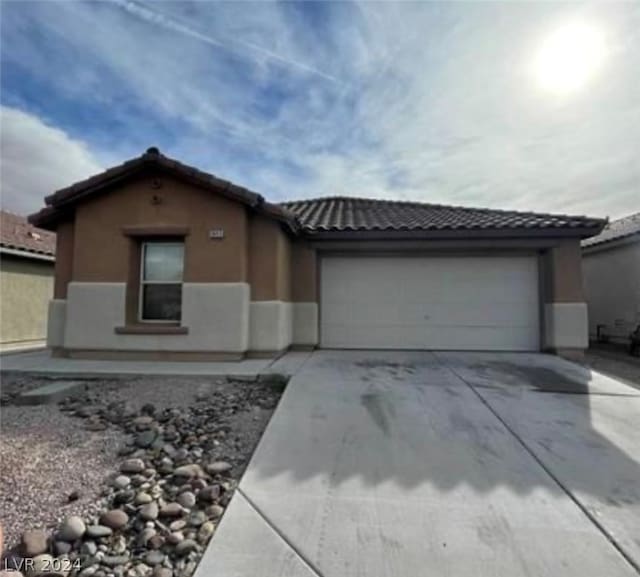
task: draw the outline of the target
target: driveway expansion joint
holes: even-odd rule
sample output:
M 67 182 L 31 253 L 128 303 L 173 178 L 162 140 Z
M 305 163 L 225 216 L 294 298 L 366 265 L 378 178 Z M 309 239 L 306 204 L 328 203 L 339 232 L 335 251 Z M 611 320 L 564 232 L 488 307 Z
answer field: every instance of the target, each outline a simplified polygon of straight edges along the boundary
M 636 572 L 640 575 L 640 567 L 635 561 L 624 549 L 595 517 L 573 494 L 551 470 L 545 464 L 518 434 L 501 416 L 482 395 L 478 390 L 453 368 L 436 355 L 438 361 L 465 384 L 478 398 L 481 402 L 502 424 L 506 429 L 545 472 L 561 489 L 583 513 L 587 518 L 615 549 Z
M 266 515 L 244 491 L 239 485 L 236 489 L 236 491 L 256 513 L 263 521 L 277 536 L 296 556 L 301 562 L 311 573 L 317 577 L 324 577 L 320 571 L 287 537 L 280 529 L 278 529 Z

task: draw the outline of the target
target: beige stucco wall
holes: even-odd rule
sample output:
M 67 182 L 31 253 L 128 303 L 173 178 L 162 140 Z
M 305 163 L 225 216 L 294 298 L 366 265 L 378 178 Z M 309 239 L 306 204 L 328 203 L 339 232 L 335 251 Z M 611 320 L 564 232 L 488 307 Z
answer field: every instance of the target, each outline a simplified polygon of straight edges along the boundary
M 596 337 L 598 324 L 605 325 L 604 332 L 613 340 L 627 342 L 629 333 L 640 323 L 640 240 L 632 243 L 615 246 L 595 251 L 586 251 L 583 256 L 583 265 L 585 296 L 589 312 L 589 333 L 592 338 Z
M 0 301 L 1 305 L 0 330 L 0 342 L 3 344 L 25 342 L 45 339 L 46 334 L 48 302 L 53 295 L 54 264 L 50 262 L 6 256 L 2 255 L 0 262 Z

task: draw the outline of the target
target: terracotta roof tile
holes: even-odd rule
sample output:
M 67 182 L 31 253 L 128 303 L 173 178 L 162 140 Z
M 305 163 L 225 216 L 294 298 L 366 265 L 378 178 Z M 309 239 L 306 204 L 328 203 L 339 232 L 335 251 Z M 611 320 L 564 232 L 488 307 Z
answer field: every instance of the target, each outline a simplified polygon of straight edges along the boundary
M 0 213 L 0 246 L 7 248 L 35 253 L 54 257 L 55 253 L 56 237 L 55 233 L 38 228 L 28 223 L 27 218 L 2 210 Z
M 412 202 L 345 197 L 328 197 L 286 202 L 280 204 L 297 217 L 302 230 L 312 233 L 335 231 L 420 231 L 449 230 L 542 229 L 569 229 L 600 228 L 605 224 L 606 220 L 587 217 L 472 208 Z

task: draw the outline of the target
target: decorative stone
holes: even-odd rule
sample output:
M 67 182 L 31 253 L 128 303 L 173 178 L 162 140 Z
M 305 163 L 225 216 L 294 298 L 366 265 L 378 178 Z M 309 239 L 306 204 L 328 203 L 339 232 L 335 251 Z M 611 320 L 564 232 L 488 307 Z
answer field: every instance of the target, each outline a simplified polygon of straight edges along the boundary
M 113 532 L 111 528 L 107 526 L 101 525 L 91 525 L 87 527 L 86 534 L 88 537 L 96 539 L 110 536 Z
M 188 464 L 177 467 L 174 471 L 174 475 L 177 477 L 180 477 L 188 479 L 200 477 L 204 475 L 203 469 L 197 464 Z
M 198 527 L 204 523 L 207 519 L 206 514 L 202 511 L 193 511 L 189 516 L 187 520 L 188 525 L 194 527 Z
M 102 558 L 101 563 L 110 567 L 114 567 L 126 564 L 129 560 L 128 555 L 114 555 L 106 556 L 106 555 Z
M 184 556 L 193 551 L 198 550 L 198 545 L 195 540 L 189 539 L 185 539 L 176 545 L 175 551 L 178 556 Z
M 23 533 L 21 540 L 21 550 L 24 557 L 31 558 L 46 552 L 47 550 L 47 534 L 42 530 L 35 529 L 37 530 L 30 530 Z
M 118 475 L 113 481 L 113 486 L 119 489 L 123 489 L 129 486 L 131 482 L 131 480 L 128 476 L 124 475 Z
M 213 534 L 215 530 L 215 524 L 210 521 L 207 521 L 201 525 L 198 531 L 197 536 L 197 540 L 200 544 L 205 545 L 209 540 Z
M 231 469 L 232 465 L 225 461 L 217 461 L 206 466 L 206 470 L 209 474 L 213 475 L 225 473 Z
M 177 502 L 182 506 L 186 508 L 190 509 L 194 506 L 196 502 L 196 497 L 191 491 L 187 491 L 180 494 L 177 498 Z
M 203 488 L 198 494 L 198 499 L 202 501 L 209 502 L 213 502 L 217 500 L 220 496 L 221 492 L 220 486 L 216 484 Z
M 54 558 L 52 555 L 44 553 L 36 556 L 32 558 L 32 562 L 27 569 L 27 575 L 31 577 L 32 576 L 36 576 L 42 573 L 50 572 L 54 562 Z
M 158 518 L 159 511 L 158 505 L 155 502 L 151 502 L 141 507 L 139 514 L 142 520 L 150 520 L 152 521 Z
M 155 529 L 148 527 L 141 531 L 138 535 L 137 540 L 140 546 L 146 547 L 149 540 L 157 534 Z
M 177 531 L 181 530 L 186 527 L 186 521 L 182 519 L 178 519 L 170 523 L 169 528 L 172 531 Z
M 153 566 L 162 564 L 166 556 L 161 552 L 157 550 L 147 552 L 144 558 L 145 562 L 149 565 Z
M 222 506 L 218 505 L 212 505 L 208 507 L 207 507 L 205 511 L 205 512 L 209 518 L 216 519 L 220 517 L 221 517 L 224 512 L 224 508 Z
M 140 492 L 135 496 L 134 503 L 136 505 L 142 505 L 150 503 L 153 499 L 152 496 L 145 492 Z
M 68 542 L 62 541 L 56 541 L 54 544 L 54 551 L 57 556 L 63 555 L 67 555 L 72 549 L 72 544 Z
M 145 469 L 145 465 L 143 460 L 138 458 L 133 458 L 125 461 L 121 464 L 120 468 L 121 472 L 126 473 L 134 473 L 132 474 L 141 473 Z
M 159 514 L 163 517 L 169 517 L 173 518 L 182 516 L 185 512 L 184 508 L 178 503 L 169 503 L 160 509 Z
M 83 543 L 80 550 L 81 554 L 86 556 L 93 557 L 97 552 L 97 547 L 96 542 L 88 540 Z
M 167 542 L 173 545 L 175 545 L 184 540 L 184 536 L 181 531 L 177 531 L 170 533 L 167 537 Z
M 160 535 L 156 534 L 149 539 L 148 544 L 147 546 L 151 549 L 160 549 L 164 544 L 164 538 Z
M 120 529 L 128 523 L 129 519 L 128 515 L 124 511 L 117 509 L 113 509 L 102 514 L 100 518 L 100 523 L 110 528 L 115 530 Z
M 137 435 L 134 441 L 136 446 L 142 448 L 146 448 L 150 447 L 156 438 L 157 434 L 154 430 L 147 430 L 142 432 Z
M 68 542 L 73 542 L 81 538 L 84 534 L 86 530 L 86 526 L 83 520 L 77 516 L 71 516 L 64 521 L 60 527 L 57 535 L 57 539 Z

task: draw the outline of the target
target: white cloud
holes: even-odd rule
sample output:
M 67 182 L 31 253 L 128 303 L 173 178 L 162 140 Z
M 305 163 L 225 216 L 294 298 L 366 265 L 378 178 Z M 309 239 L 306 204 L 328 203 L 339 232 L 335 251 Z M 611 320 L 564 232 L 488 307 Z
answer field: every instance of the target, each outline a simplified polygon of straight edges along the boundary
M 38 117 L 15 108 L 2 106 L 0 112 L 0 147 L 1 155 L 0 176 L 3 208 L 19 214 L 24 214 L 33 211 L 43 204 L 43 197 L 59 189 L 101 171 L 102 168 L 85 143 L 72 138 L 63 131 L 48 124 Z
M 127 153 L 139 154 L 138 143 L 159 144 L 164 152 L 257 190 L 274 200 L 336 194 L 417 199 L 428 202 L 615 216 L 638 210 L 640 125 L 640 5 L 631 3 L 576 4 L 534 3 L 327 3 L 309 6 L 314 19 L 306 21 L 302 4 L 244 3 L 162 3 L 162 16 L 148 3 L 119 1 L 120 6 L 102 3 L 42 3 L 17 17 L 6 9 L 3 39 L 3 58 L 16 60 L 35 77 L 51 82 L 69 102 L 98 102 L 107 117 L 116 117 L 130 132 L 114 146 Z M 540 41 L 558 26 L 575 20 L 591 22 L 600 28 L 608 50 L 597 75 L 581 90 L 565 98 L 540 91 L 532 70 Z M 42 30 L 65 46 L 71 58 L 38 49 L 25 30 Z M 161 125 L 160 136 L 143 134 L 130 103 L 144 108 L 146 126 Z M 95 133 L 85 137 L 94 143 Z

